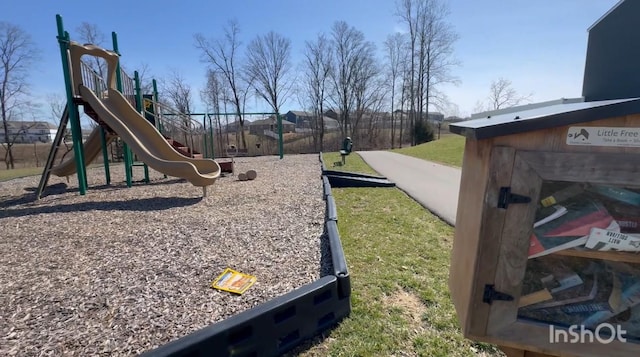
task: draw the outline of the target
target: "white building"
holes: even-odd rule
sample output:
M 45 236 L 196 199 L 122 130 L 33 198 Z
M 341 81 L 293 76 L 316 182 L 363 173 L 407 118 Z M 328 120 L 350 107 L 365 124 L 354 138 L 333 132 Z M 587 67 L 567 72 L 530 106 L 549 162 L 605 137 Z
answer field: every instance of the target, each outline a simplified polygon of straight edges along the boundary
M 42 121 L 7 121 L 8 135 L 8 140 L 17 143 L 32 143 L 36 142 L 49 143 L 53 141 L 57 132 L 57 126 L 51 123 Z M 4 128 L 0 126 L 0 142 L 6 142 L 5 133 Z

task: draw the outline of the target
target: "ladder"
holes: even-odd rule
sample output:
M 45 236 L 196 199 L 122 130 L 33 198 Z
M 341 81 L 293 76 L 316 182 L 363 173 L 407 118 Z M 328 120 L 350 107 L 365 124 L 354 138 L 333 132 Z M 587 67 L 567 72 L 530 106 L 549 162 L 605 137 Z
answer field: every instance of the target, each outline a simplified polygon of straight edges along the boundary
M 57 132 L 52 145 L 52 148 L 49 153 L 45 167 L 42 174 L 41 179 L 36 192 L 36 200 L 39 200 L 49 180 L 54 163 L 55 158 L 62 143 L 65 135 L 65 130 L 67 126 L 69 119 L 68 106 L 66 106 L 62 114 Z

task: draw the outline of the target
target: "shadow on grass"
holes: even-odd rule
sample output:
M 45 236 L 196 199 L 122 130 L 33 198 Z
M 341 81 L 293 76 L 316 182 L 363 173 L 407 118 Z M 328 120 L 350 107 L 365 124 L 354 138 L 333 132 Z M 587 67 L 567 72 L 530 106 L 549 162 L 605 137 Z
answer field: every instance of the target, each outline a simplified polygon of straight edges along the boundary
M 196 204 L 202 200 L 202 197 L 185 198 L 179 197 L 152 197 L 154 198 L 133 199 L 129 199 L 125 201 L 91 201 L 47 206 L 19 208 L 15 209 L 7 209 L 0 211 L 0 218 L 17 217 L 40 214 L 80 212 L 89 211 L 137 211 L 139 212 L 164 210 L 179 207 L 184 207 Z

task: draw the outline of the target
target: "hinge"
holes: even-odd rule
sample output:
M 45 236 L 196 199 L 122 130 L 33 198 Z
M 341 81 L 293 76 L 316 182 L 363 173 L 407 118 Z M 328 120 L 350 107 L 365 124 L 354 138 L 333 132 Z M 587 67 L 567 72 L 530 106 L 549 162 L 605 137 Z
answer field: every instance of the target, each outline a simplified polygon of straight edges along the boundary
M 501 187 L 500 189 L 497 207 L 506 209 L 510 204 L 517 204 L 530 203 L 531 199 L 530 197 L 517 194 L 511 193 L 511 187 Z
M 514 299 L 511 295 L 497 291 L 496 292 L 495 288 L 493 284 L 486 284 L 485 287 L 483 297 L 483 302 L 490 304 L 495 300 L 508 301 L 513 301 Z

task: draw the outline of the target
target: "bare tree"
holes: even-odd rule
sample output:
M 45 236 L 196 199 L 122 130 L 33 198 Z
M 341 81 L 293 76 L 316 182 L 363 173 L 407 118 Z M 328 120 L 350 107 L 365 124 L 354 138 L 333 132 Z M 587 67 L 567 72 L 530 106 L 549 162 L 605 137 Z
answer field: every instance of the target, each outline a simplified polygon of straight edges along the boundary
M 170 71 L 168 78 L 162 81 L 162 93 L 167 97 L 171 104 L 179 113 L 190 114 L 193 106 L 192 89 L 180 72 L 174 69 Z
M 223 129 L 221 112 L 224 104 L 229 98 L 227 89 L 224 85 L 224 79 L 219 72 L 209 69 L 207 72 L 207 83 L 205 89 L 202 90 L 201 97 L 205 104 L 214 111 L 215 115 L 214 117 L 216 128 L 218 135 L 219 150 L 224 150 L 223 141 Z M 225 142 L 228 144 L 228 134 Z
M 60 158 L 60 162 L 62 162 L 68 153 L 73 150 L 72 143 L 68 142 L 71 140 L 71 135 L 70 131 L 66 128 L 61 128 L 59 127 L 62 116 L 67 105 L 67 101 L 66 97 L 59 93 L 51 93 L 47 95 L 47 100 L 49 107 L 51 121 L 58 125 L 58 130 L 64 130 L 63 143 L 65 147 L 65 151 Z
M 274 112 L 280 113 L 280 108 L 286 101 L 289 95 L 292 84 L 292 79 L 289 75 L 291 67 L 291 41 L 278 33 L 271 31 L 263 36 L 258 36 L 249 43 L 247 50 L 247 62 L 246 69 L 248 76 L 255 79 L 253 86 L 259 96 L 265 100 L 270 105 Z
M 353 110 L 358 110 L 363 108 L 356 108 L 356 92 L 365 93 L 362 84 L 367 82 L 371 74 L 365 73 L 370 70 L 369 65 L 375 63 L 374 56 L 375 46 L 370 42 L 366 41 L 363 33 L 355 28 L 349 26 L 345 21 L 337 21 L 332 27 L 332 46 L 334 50 L 334 64 L 331 77 L 332 81 L 332 93 L 331 98 L 334 105 L 339 111 L 338 122 L 339 120 L 343 137 L 352 134 L 351 114 Z
M 410 105 L 409 112 L 412 128 L 415 120 L 422 121 L 428 113 L 430 104 L 444 106 L 447 100 L 438 89 L 441 84 L 458 82 L 457 78 L 451 74 L 451 69 L 459 64 L 453 55 L 454 50 L 453 46 L 459 37 L 447 20 L 449 10 L 446 3 L 441 0 L 397 0 L 397 15 L 407 25 L 409 32 L 410 61 L 409 96 Z M 415 135 L 412 135 L 412 144 L 416 144 Z
M 234 106 L 241 133 L 242 146 L 245 150 L 247 146 L 244 129 L 244 125 L 243 108 L 250 85 L 246 79 L 243 79 L 241 73 L 242 65 L 239 61 L 241 41 L 239 37 L 240 29 L 237 21 L 230 21 L 224 28 L 224 38 L 208 40 L 201 34 L 195 34 L 196 47 L 202 51 L 202 59 L 209 64 L 222 75 L 228 84 L 231 95 L 232 102 Z
M 499 79 L 492 81 L 488 98 L 489 106 L 488 110 L 496 110 L 516 106 L 524 102 L 530 101 L 532 94 L 525 95 L 521 95 L 512 87 L 512 83 L 510 80 L 503 78 L 499 78 Z
M 304 84 L 311 107 L 314 113 L 315 119 L 311 124 L 314 142 L 314 148 L 323 151 L 324 132 L 324 105 L 326 100 L 327 82 L 332 69 L 332 60 L 329 41 L 325 34 L 321 34 L 313 41 L 305 41 L 303 69 L 304 77 Z
M 405 47 L 405 38 L 403 34 L 396 32 L 396 33 L 389 35 L 384 43 L 385 50 L 386 54 L 388 75 L 388 81 L 391 92 L 390 105 L 391 103 L 391 148 L 395 148 L 395 140 L 396 132 L 395 107 L 397 82 L 401 74 L 404 59 Z
M 191 123 L 190 116 L 193 105 L 192 90 L 191 86 L 186 81 L 182 75 L 176 70 L 171 70 L 168 76 L 168 78 L 162 81 L 162 93 L 178 113 L 174 114 L 182 114 L 179 119 L 182 120 L 183 129 L 181 130 L 184 136 L 185 144 L 189 142 L 189 132 L 191 128 Z
M 10 135 L 8 121 L 16 118 L 29 104 L 27 100 L 28 88 L 27 81 L 29 69 L 37 57 L 37 51 L 29 34 L 19 27 L 5 22 L 0 22 L 0 114 L 2 119 L 4 134 L 4 143 L 5 155 L 4 159 L 7 169 L 15 169 L 12 147 L 18 134 Z
M 153 76 L 150 69 L 149 64 L 143 61 L 139 66 L 137 71 L 138 71 L 141 90 L 143 94 L 153 94 Z
M 106 37 L 104 33 L 100 31 L 97 25 L 86 22 L 82 22 L 76 29 L 78 38 L 86 44 L 93 44 L 97 46 L 104 47 Z M 86 63 L 102 78 L 106 79 L 106 72 L 107 70 L 105 61 L 99 57 L 95 56 L 89 56 L 90 58 Z

